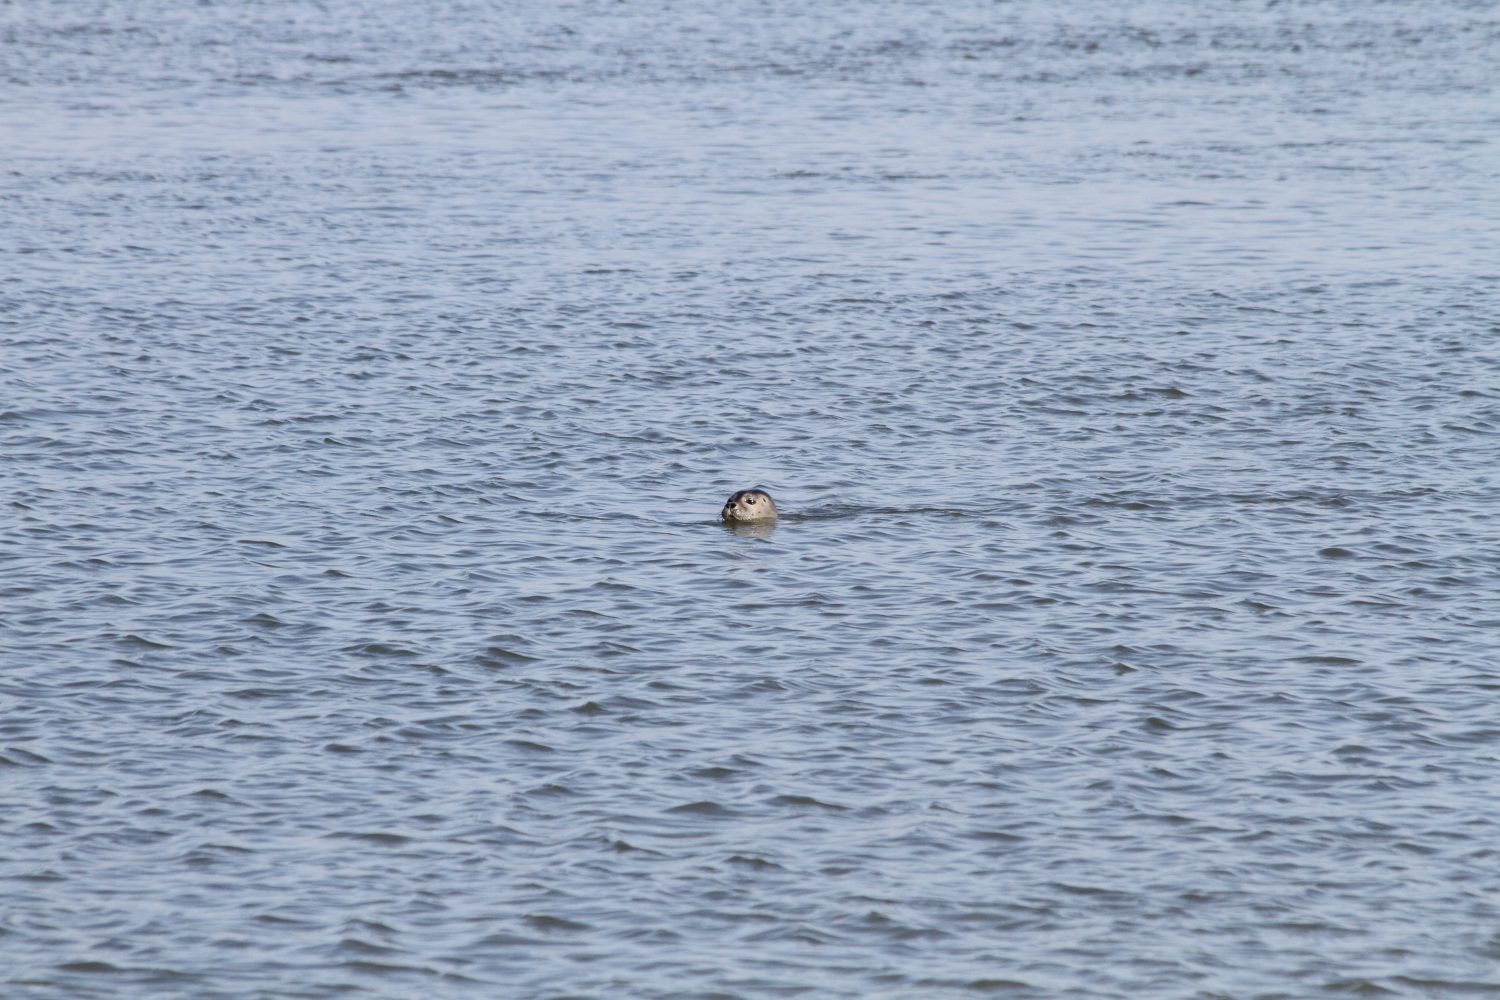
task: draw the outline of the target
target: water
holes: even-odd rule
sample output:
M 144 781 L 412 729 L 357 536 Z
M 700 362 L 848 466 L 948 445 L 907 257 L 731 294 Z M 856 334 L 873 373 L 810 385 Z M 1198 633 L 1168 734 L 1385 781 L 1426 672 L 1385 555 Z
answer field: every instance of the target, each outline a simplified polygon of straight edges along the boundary
M 1500 483 L 1500 118 L 1495 101 L 1500 25 L 1483 3 L 571 3 L 41 3 L 0 7 L 0 668 L 0 981 L 4 997 L 1443 997 L 1500 993 Z M 714 515 L 728 493 L 767 486 L 787 516 L 773 528 L 726 529 Z

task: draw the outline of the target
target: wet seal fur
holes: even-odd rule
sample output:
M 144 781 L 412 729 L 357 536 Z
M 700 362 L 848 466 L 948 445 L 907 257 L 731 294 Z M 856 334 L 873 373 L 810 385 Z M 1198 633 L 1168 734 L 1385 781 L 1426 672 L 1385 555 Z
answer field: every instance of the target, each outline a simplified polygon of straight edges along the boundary
M 725 503 L 721 512 L 721 519 L 726 522 L 767 521 L 777 519 L 778 513 L 775 502 L 766 491 L 758 489 L 736 491 Z

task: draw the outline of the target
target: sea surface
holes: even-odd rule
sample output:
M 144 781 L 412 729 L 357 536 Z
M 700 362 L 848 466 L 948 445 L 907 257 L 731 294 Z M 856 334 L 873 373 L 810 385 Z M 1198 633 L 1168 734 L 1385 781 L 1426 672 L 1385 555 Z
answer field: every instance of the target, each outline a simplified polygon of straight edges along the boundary
M 1500 996 L 1500 13 L 1464 0 L 665 2 L 0 0 L 0 997 L 40 998 L 1186 998 L 1220 1000 Z M 728 493 L 758 484 L 785 514 L 775 525 L 726 528 L 716 514 Z

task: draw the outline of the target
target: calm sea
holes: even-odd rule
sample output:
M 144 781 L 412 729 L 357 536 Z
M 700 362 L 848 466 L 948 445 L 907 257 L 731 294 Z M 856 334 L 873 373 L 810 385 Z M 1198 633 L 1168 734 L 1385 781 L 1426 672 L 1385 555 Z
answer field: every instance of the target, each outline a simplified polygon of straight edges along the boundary
M 0 1 L 0 997 L 42 998 L 1166 998 L 1467 997 L 1500 995 L 1500 25 L 1492 2 L 643 1 Z M 786 514 L 764 529 L 726 529 L 715 516 L 727 494 L 759 484 Z

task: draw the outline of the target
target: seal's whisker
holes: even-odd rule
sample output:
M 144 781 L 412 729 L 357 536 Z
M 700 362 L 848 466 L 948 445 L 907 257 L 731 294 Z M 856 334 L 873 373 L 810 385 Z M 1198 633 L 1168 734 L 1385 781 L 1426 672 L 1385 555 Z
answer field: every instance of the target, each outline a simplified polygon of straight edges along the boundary
M 721 512 L 721 518 L 725 521 L 746 521 L 769 520 L 777 518 L 778 514 L 775 502 L 767 492 L 757 489 L 737 491 L 726 501 Z

